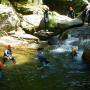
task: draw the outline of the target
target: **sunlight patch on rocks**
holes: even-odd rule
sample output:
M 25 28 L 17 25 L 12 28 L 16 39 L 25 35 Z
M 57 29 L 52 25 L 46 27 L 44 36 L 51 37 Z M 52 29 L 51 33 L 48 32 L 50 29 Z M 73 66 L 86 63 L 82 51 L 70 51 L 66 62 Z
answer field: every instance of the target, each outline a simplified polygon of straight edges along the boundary
M 37 26 L 39 26 L 41 19 L 42 21 L 42 16 L 40 15 L 27 15 L 23 16 L 23 19 L 30 24 Z
M 14 46 L 16 46 L 21 45 L 28 42 L 25 41 L 25 42 L 17 39 L 10 36 L 4 36 L 0 38 L 0 44 L 7 45 L 11 44 L 9 45 Z

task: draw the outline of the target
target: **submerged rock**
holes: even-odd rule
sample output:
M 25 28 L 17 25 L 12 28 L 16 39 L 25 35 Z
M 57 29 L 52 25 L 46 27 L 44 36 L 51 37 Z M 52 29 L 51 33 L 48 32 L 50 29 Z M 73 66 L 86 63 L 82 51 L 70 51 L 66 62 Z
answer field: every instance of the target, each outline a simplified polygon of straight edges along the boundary
M 87 47 L 85 48 L 83 53 L 82 58 L 84 62 L 84 63 L 89 64 L 90 64 L 90 45 L 87 45 L 89 46 L 85 46 Z

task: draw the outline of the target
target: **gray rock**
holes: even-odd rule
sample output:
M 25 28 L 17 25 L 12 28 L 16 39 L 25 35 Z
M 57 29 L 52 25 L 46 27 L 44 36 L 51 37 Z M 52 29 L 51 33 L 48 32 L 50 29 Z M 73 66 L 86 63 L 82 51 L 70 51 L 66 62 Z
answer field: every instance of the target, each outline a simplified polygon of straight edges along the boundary
M 57 33 L 59 32 L 59 33 L 66 29 L 71 27 L 76 26 L 82 25 L 82 20 L 81 20 L 78 18 L 72 19 L 64 15 L 61 15 L 56 12 L 51 12 L 51 16 L 49 13 L 49 22 L 48 26 L 49 30 L 53 31 Z M 44 21 L 44 20 L 43 18 L 39 26 L 42 30 L 45 26 Z
M 34 32 L 35 28 L 39 26 L 41 19 L 42 21 L 42 16 L 41 15 L 37 15 L 34 14 L 30 15 L 24 15 L 21 22 L 21 26 L 25 31 L 29 33 Z
M 20 24 L 20 21 L 18 17 L 15 12 L 15 10 L 11 7 L 3 5 L 0 5 L 0 30 L 6 31 L 17 30 L 17 28 Z

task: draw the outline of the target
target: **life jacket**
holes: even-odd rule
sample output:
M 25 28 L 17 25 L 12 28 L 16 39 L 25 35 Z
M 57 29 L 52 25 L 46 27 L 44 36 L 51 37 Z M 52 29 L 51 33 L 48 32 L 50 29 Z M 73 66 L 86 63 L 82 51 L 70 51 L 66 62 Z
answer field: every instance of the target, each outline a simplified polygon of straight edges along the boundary
M 4 56 L 8 56 L 11 55 L 11 51 L 7 49 L 4 51 Z

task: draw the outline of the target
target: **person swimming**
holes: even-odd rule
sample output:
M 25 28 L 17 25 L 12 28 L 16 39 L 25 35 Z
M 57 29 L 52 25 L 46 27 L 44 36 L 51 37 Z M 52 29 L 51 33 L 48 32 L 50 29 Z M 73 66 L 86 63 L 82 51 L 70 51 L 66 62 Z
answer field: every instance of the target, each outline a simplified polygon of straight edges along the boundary
M 72 47 L 71 52 L 72 57 L 77 56 L 77 48 L 73 48 Z
M 44 55 L 43 49 L 44 50 L 42 47 L 40 50 L 39 48 L 39 53 L 37 54 L 37 58 L 38 58 L 41 64 L 41 66 L 48 66 L 46 65 L 50 62 L 48 60 Z

